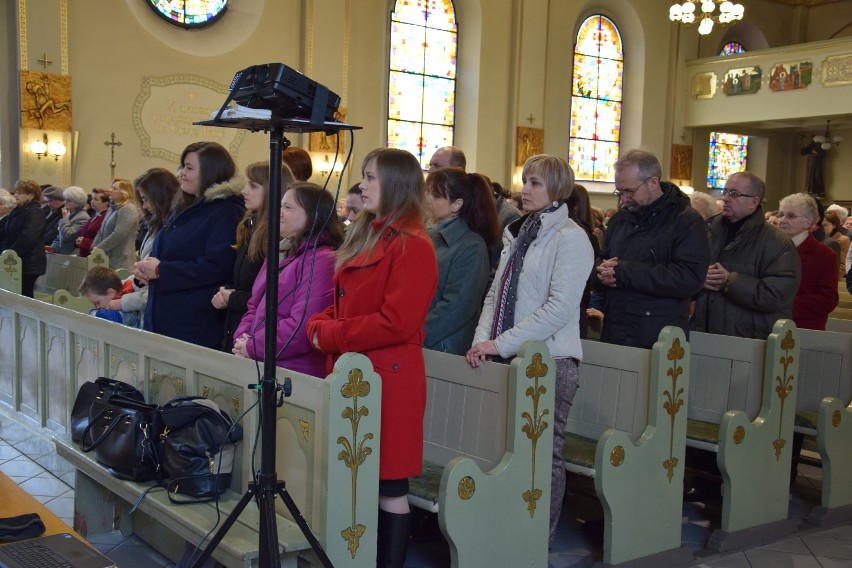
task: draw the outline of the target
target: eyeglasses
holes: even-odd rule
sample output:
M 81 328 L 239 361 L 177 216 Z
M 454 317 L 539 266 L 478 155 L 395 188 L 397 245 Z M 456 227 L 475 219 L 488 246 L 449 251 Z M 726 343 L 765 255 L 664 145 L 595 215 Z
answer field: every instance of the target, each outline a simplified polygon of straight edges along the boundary
M 631 196 L 650 180 L 647 179 L 642 181 L 639 185 L 631 189 L 621 189 L 623 190 L 615 189 L 612 194 L 617 197 L 621 197 L 623 195 Z
M 776 216 L 780 219 L 786 218 L 790 220 L 794 220 L 804 216 L 791 213 L 786 213 L 782 211 L 779 211 Z
M 729 196 L 734 199 L 741 197 L 747 197 L 751 198 L 758 197 L 755 195 L 751 195 L 742 193 L 734 189 L 722 189 L 721 192 L 722 197 Z

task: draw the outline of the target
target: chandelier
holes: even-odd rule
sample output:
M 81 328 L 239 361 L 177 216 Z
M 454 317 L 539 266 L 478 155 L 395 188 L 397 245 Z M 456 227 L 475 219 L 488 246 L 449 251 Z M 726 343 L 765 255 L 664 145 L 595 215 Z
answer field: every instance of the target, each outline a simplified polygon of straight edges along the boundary
M 699 21 L 698 30 L 700 35 L 707 35 L 711 33 L 714 22 L 723 25 L 727 24 L 733 21 L 742 19 L 744 12 L 744 8 L 740 3 L 735 4 L 727 0 L 723 1 L 715 0 L 703 0 L 699 2 L 687 1 L 681 4 L 675 3 L 670 8 L 669 16 L 672 21 L 679 21 L 685 24 L 690 24 Z M 720 5 L 716 14 L 717 3 Z M 700 9 L 695 5 L 700 4 Z
M 813 137 L 813 142 L 819 144 L 823 150 L 829 150 L 834 146 L 839 146 L 843 139 L 841 135 L 837 134 L 831 135 L 830 130 L 830 120 L 828 120 L 824 134 L 818 134 Z

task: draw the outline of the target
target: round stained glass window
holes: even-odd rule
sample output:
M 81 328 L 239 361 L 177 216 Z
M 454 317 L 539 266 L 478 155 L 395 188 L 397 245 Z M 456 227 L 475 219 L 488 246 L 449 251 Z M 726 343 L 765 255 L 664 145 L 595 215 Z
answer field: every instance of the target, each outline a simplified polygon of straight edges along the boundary
M 155 13 L 171 24 L 182 28 L 191 29 L 203 28 L 216 22 L 226 11 L 228 4 L 228 0 L 145 0 Z

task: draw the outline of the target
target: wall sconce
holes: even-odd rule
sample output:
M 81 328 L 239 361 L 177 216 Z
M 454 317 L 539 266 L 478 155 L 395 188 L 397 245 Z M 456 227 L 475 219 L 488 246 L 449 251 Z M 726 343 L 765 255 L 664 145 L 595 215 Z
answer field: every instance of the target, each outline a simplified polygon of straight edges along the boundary
M 42 155 L 47 156 L 53 155 L 56 161 L 65 154 L 67 150 L 65 145 L 59 140 L 55 140 L 49 143 L 47 134 L 43 132 L 43 139 L 37 139 L 31 142 L 29 146 L 30 151 L 37 155 L 37 159 L 41 159 Z
M 343 164 L 337 161 L 332 164 L 329 160 L 328 154 L 323 159 L 319 164 L 319 168 L 320 174 L 324 177 L 330 173 L 338 175 L 342 172 L 343 168 Z

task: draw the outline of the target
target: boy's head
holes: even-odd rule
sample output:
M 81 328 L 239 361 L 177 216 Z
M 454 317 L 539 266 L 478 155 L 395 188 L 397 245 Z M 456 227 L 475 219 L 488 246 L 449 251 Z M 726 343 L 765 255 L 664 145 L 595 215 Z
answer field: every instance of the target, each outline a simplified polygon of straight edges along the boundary
M 110 301 L 116 297 L 122 288 L 122 283 L 120 278 L 115 270 L 105 267 L 94 267 L 88 271 L 79 288 L 79 293 L 93 303 L 96 308 L 107 308 Z

